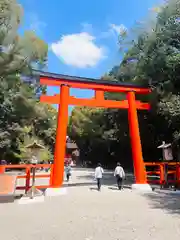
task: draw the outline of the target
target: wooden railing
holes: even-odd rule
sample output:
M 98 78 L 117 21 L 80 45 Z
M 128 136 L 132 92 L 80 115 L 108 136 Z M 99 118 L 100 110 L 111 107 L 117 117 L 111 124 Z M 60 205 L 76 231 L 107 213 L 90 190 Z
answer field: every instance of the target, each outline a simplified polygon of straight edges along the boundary
M 145 164 L 148 181 L 148 183 L 153 184 L 157 184 L 161 186 L 162 187 L 166 185 L 173 185 L 180 186 L 180 163 L 173 162 L 169 163 L 163 162 L 149 162 Z M 5 173 L 7 169 L 17 170 L 18 169 L 23 169 L 26 171 L 22 175 L 17 173 L 17 178 L 20 179 L 25 179 L 25 186 L 18 186 L 17 184 L 16 189 L 19 190 L 25 190 L 25 192 L 27 192 L 31 186 L 30 181 L 32 178 L 31 170 L 35 167 L 37 169 L 43 168 L 46 169 L 50 169 L 50 173 L 48 173 L 42 174 L 38 172 L 36 175 L 36 179 L 41 178 L 49 178 L 49 184 L 47 185 L 37 185 L 35 186 L 39 189 L 44 189 L 50 187 L 50 181 L 53 164 L 39 164 L 35 165 L 29 164 L 24 164 L 20 165 L 0 165 L 0 173 Z M 167 172 L 166 170 L 166 166 L 168 167 Z
M 148 183 L 153 184 L 158 184 L 162 187 L 166 185 L 173 185 L 180 186 L 180 163 L 174 162 L 166 163 L 168 162 L 148 162 L 150 163 L 145 163 L 146 171 L 147 175 Z
M 1 174 L 6 172 L 7 169 L 10 169 L 15 170 L 20 169 L 25 170 L 25 174 L 22 175 L 17 173 L 17 179 L 26 179 L 25 186 L 16 186 L 16 189 L 19 190 L 25 190 L 25 192 L 27 192 L 31 186 L 30 183 L 31 178 L 32 180 L 32 176 L 31 172 L 32 168 L 40 169 L 39 168 L 49 169 L 51 170 L 53 166 L 52 164 L 39 164 L 35 165 L 29 164 L 23 164 L 21 165 L 0 165 L 0 172 Z M 38 178 L 50 178 L 51 174 L 49 174 L 53 171 L 49 171 L 51 172 L 46 174 L 37 173 L 35 177 Z M 44 189 L 50 187 L 50 179 L 48 185 L 37 185 L 36 188 L 40 189 Z

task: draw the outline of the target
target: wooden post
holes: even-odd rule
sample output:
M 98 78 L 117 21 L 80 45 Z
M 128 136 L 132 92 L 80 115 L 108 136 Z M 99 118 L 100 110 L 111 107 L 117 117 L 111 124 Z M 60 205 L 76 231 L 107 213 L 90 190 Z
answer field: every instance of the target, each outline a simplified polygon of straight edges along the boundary
M 164 168 L 163 164 L 161 164 L 159 165 L 160 175 L 160 185 L 163 186 L 164 184 Z
M 0 166 L 0 174 L 6 173 L 5 172 L 5 166 L 1 165 Z
M 95 90 L 95 99 L 100 100 L 104 100 L 104 91 L 100 90 Z
M 176 178 L 177 184 L 176 184 L 179 189 L 180 179 L 180 166 L 177 162 L 176 165 Z
M 30 187 L 30 169 L 32 169 L 28 166 L 26 169 L 26 180 L 25 193 L 27 193 Z
M 146 173 L 143 159 L 142 152 L 141 142 L 140 137 L 138 119 L 136 107 L 135 97 L 135 93 L 133 92 L 128 92 L 127 95 L 129 107 L 128 112 L 129 121 L 130 135 L 131 140 L 132 152 L 134 167 L 134 171 L 136 182 L 136 184 L 146 184 L 147 182 Z
M 69 90 L 69 86 L 65 85 L 61 85 L 60 94 L 60 102 L 58 110 L 57 124 L 56 137 L 55 151 L 54 156 L 54 161 L 51 178 L 51 187 L 55 188 L 59 188 L 63 183 L 64 173 L 64 163 L 66 144 L 66 136 L 68 121 L 68 110 Z

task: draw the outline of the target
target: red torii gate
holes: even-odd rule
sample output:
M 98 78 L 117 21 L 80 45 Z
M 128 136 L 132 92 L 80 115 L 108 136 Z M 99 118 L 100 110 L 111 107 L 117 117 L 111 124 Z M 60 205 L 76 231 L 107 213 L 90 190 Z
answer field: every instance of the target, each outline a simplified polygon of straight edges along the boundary
M 51 104 L 59 104 L 58 111 L 57 124 L 56 139 L 54 159 L 54 164 L 51 176 L 51 188 L 58 188 L 62 185 L 63 181 L 64 167 L 64 162 L 66 142 L 66 136 L 68 121 L 68 105 L 73 105 L 93 107 L 111 108 L 115 108 L 128 109 L 128 115 L 130 132 L 134 170 L 136 184 L 143 186 L 147 185 L 146 173 L 142 154 L 141 139 L 140 141 L 139 126 L 138 121 L 137 110 L 148 110 L 151 106 L 147 103 L 142 102 L 135 99 L 135 94 L 148 94 L 152 91 L 147 87 L 143 87 L 132 84 L 122 83 L 110 81 L 85 78 L 56 74 L 47 73 L 43 72 L 39 72 L 40 78 L 40 82 L 42 85 L 55 86 L 60 88 L 60 93 L 52 96 L 43 95 L 39 98 L 41 102 L 45 102 Z M 95 94 L 93 98 L 89 99 L 88 98 L 80 99 L 70 95 L 70 88 L 89 89 L 94 90 Z M 126 94 L 127 100 L 120 101 L 110 100 L 104 100 L 104 92 L 122 92 Z

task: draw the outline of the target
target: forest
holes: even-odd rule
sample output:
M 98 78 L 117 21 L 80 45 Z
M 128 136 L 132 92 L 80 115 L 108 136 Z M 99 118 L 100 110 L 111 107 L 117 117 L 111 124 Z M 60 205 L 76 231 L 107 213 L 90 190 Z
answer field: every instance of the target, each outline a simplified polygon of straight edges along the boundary
M 146 112 L 142 111 L 138 112 L 140 130 L 144 161 L 162 161 L 162 153 L 157 147 L 164 141 L 168 143 L 172 143 L 174 159 L 179 162 L 180 115 L 180 0 L 168 0 L 161 5 L 153 9 L 153 14 L 144 21 L 135 24 L 133 28 L 120 34 L 118 41 L 120 55 L 123 55 L 122 59 L 118 65 L 113 67 L 112 70 L 105 74 L 102 78 L 107 80 L 143 84 L 149 84 L 152 91 L 149 97 L 142 96 L 141 100 L 147 100 L 151 105 L 151 110 Z M 93 165 L 100 161 L 108 167 L 112 167 L 119 160 L 125 168 L 132 168 L 132 161 L 127 112 L 126 110 L 110 109 L 99 109 L 83 107 L 75 107 L 69 120 L 68 133 L 71 138 L 76 141 L 80 149 L 81 159 L 84 161 L 90 161 Z M 105 93 L 105 99 L 124 100 L 126 96 L 122 94 Z
M 139 111 L 138 113 L 144 161 L 161 161 L 161 152 L 156 147 L 163 142 L 172 143 L 175 160 L 179 161 L 180 115 L 180 0 L 166 0 L 163 5 L 154 8 L 152 15 L 143 21 L 135 24 L 133 28 L 121 33 L 118 38 L 120 61 L 111 70 L 102 76 L 104 80 L 124 82 L 131 82 L 141 84 L 149 84 L 152 91 L 149 97 L 141 96 L 142 101 L 148 101 L 151 105 L 151 111 Z M 15 0 L 1 0 L 0 9 L 0 87 L 0 157 L 10 163 L 28 162 L 30 152 L 26 152 L 26 146 L 35 140 L 44 145 L 45 149 L 41 153 L 40 157 L 44 163 L 53 159 L 56 130 L 56 120 L 57 112 L 54 107 L 40 102 L 39 95 L 46 92 L 46 88 L 39 85 L 38 79 L 33 70 L 43 70 L 47 68 L 48 45 L 32 31 L 26 31 L 20 34 L 19 29 L 23 22 L 23 7 Z M 72 140 L 76 142 L 80 150 L 81 161 L 90 161 L 93 165 L 100 161 L 107 167 L 114 166 L 115 162 L 119 161 L 127 168 L 132 168 L 132 160 L 127 111 L 115 109 L 105 109 L 81 107 L 74 107 L 71 116 L 69 117 L 68 134 Z M 121 100 L 125 98 L 124 94 L 105 93 L 105 99 Z
M 22 7 L 16 0 L 1 0 L 0 5 L 0 87 L 0 158 L 10 163 L 28 162 L 31 153 L 27 151 L 26 146 L 36 140 L 38 142 L 44 145 L 45 149 L 40 152 L 40 157 L 45 163 L 53 158 L 53 153 L 55 140 L 56 124 L 56 111 L 52 106 L 44 104 L 39 101 L 40 94 L 46 90 L 45 88 L 40 86 L 35 75 L 33 73 L 33 69 L 44 69 L 47 65 L 47 59 L 48 47 L 46 43 L 36 35 L 34 31 L 27 31 L 20 35 L 18 30 L 23 22 L 23 15 L 24 15 Z

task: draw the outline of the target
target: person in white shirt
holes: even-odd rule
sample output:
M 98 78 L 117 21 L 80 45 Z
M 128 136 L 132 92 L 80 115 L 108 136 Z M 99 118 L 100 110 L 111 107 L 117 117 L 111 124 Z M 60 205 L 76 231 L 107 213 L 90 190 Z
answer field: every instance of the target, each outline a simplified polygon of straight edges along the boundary
M 117 165 L 114 172 L 114 176 L 116 177 L 118 189 L 121 190 L 122 188 L 123 180 L 125 177 L 125 173 L 123 168 L 120 163 L 117 163 Z
M 97 181 L 97 183 L 98 191 L 102 190 L 101 189 L 102 179 L 104 171 L 100 163 L 98 163 L 98 165 L 95 170 L 95 178 Z

